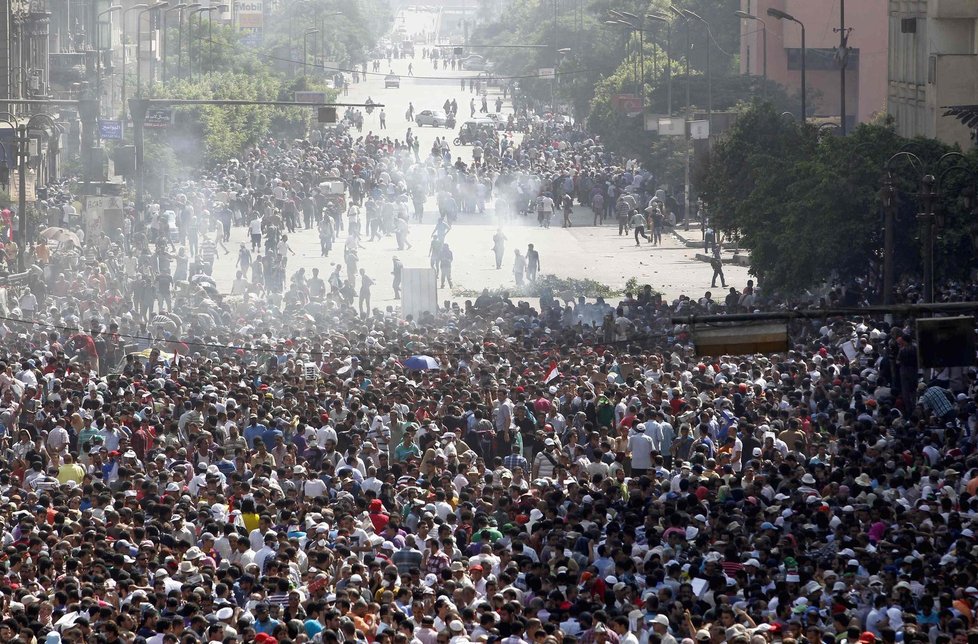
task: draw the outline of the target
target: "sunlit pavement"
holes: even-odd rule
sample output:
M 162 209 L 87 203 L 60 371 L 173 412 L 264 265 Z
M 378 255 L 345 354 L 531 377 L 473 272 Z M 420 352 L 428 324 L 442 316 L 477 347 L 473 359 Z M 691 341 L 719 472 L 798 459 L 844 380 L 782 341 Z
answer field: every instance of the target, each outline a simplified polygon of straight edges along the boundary
M 633 237 L 618 236 L 617 225 L 592 226 L 591 210 L 577 207 L 571 228 L 562 228 L 559 214 L 548 229 L 538 228 L 535 219 L 517 217 L 503 225 L 507 241 L 503 268 L 496 271 L 491 239 L 498 228 L 494 213 L 462 215 L 446 239 L 454 253 L 453 280 L 455 286 L 469 290 L 516 286 L 512 270 L 513 250 L 533 243 L 540 253 L 542 272 L 570 278 L 591 279 L 618 288 L 633 277 L 672 298 L 682 294 L 698 297 L 710 289 L 719 300 L 723 295 L 719 282 L 714 290 L 709 287 L 713 269 L 708 264 L 694 259 L 697 249 L 684 247 L 670 234 L 664 234 L 662 246 L 636 245 Z M 420 139 L 420 150 L 429 150 L 436 137 L 454 139 L 457 131 L 428 127 L 418 128 L 404 118 L 410 101 L 416 110 L 440 109 L 446 98 L 455 98 L 459 106 L 459 123 L 469 116 L 469 100 L 476 95 L 461 89 L 460 78 L 474 76 L 475 72 L 435 70 L 430 61 L 423 59 L 418 45 L 415 58 L 382 62 L 380 74 L 372 74 L 338 98 L 341 102 L 362 103 L 369 97 L 385 106 L 387 131 L 379 130 L 379 110 L 366 117 L 364 129 L 403 140 L 409 126 Z M 412 222 L 409 239 L 414 248 L 399 252 L 393 236 L 374 242 L 363 241 L 358 263 L 375 281 L 372 306 L 394 305 L 391 283 L 392 256 L 398 256 L 405 267 L 427 267 L 430 237 L 438 214 L 433 198 L 428 200 L 422 225 Z M 316 266 L 325 277 L 342 258 L 342 240 L 335 244 L 329 258 L 322 258 L 316 229 L 290 235 L 289 241 L 296 255 L 288 258 L 288 274 L 305 266 L 307 275 Z M 248 236 L 245 228 L 232 229 L 229 255 L 219 257 L 213 273 L 221 292 L 229 292 L 235 275 L 236 249 Z M 728 286 L 743 287 L 748 277 L 745 267 L 724 266 Z M 436 14 L 415 14 L 405 14 L 409 33 L 419 32 Z M 391 69 L 401 77 L 401 89 L 384 89 L 384 75 Z M 471 161 L 471 147 L 452 148 L 452 155 Z M 453 297 L 451 289 L 439 290 L 439 299 L 466 299 Z M 512 111 L 507 100 L 502 111 L 503 117 Z M 414 77 L 407 76 L 408 63 L 413 65 Z M 490 93 L 490 110 L 496 93 Z

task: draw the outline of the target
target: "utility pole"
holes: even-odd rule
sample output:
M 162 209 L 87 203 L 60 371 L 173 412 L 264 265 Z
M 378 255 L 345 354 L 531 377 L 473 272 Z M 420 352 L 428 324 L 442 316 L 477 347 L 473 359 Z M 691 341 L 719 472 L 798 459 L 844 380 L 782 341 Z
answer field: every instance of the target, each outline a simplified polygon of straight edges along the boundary
M 847 133 L 846 79 L 846 71 L 848 55 L 848 47 L 847 42 L 850 29 L 847 29 L 845 21 L 845 0 L 840 0 L 840 27 L 834 30 L 840 34 L 840 41 L 838 55 L 838 62 L 840 69 L 840 122 L 841 132 L 843 136 Z

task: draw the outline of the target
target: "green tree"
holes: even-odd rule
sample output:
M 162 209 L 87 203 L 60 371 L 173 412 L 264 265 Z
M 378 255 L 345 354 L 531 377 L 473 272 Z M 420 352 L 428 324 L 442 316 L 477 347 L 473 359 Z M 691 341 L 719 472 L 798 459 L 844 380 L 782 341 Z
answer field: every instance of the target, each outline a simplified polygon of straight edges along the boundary
M 935 250 L 938 278 L 963 279 L 974 264 L 971 228 L 975 214 L 963 196 L 978 178 L 976 157 L 942 157 L 952 149 L 933 139 L 906 140 L 895 133 L 891 122 L 859 125 L 848 137 L 833 136 L 783 117 L 771 104 L 750 106 L 738 119 L 733 128 L 716 143 L 702 180 L 703 196 L 714 224 L 751 252 L 751 270 L 768 289 L 792 293 L 811 288 L 835 277 L 863 277 L 877 289 L 882 272 L 884 231 L 880 190 L 887 160 L 897 192 L 894 225 L 894 266 L 896 275 L 920 275 L 921 229 L 917 219 L 921 175 L 927 171 L 941 180 L 937 209 L 943 220 Z M 911 151 L 915 157 L 894 154 Z

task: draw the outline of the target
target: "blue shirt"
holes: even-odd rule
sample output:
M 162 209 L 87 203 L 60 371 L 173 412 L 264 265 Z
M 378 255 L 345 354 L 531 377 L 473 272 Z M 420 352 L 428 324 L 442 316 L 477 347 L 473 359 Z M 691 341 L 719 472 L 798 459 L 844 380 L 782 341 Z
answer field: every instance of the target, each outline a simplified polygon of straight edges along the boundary
M 273 428 L 266 428 L 264 432 L 261 435 L 261 439 L 269 450 L 273 449 L 277 443 L 276 438 L 279 436 L 284 436 L 283 431 Z
M 254 425 L 250 425 L 246 427 L 243 434 L 249 448 L 250 449 L 254 449 L 254 441 L 262 436 L 267 429 L 267 427 L 259 423 Z
M 280 622 L 269 617 L 263 622 L 256 619 L 254 623 L 254 628 L 257 633 L 263 633 L 271 635 Z

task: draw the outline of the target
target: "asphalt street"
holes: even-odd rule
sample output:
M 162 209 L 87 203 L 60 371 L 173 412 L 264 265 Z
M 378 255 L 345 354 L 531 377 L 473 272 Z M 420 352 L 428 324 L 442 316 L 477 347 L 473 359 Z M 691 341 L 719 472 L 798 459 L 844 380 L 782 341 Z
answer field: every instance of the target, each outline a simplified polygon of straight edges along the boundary
M 540 253 L 542 272 L 570 278 L 591 279 L 619 289 L 632 277 L 672 298 L 682 294 L 698 297 L 709 289 L 722 300 L 721 288 L 710 289 L 711 266 L 693 258 L 698 249 L 682 246 L 672 234 L 665 234 L 661 246 L 636 246 L 633 237 L 619 236 L 616 224 L 593 227 L 590 210 L 578 207 L 571 228 L 561 228 L 557 217 L 549 230 L 538 227 L 535 220 L 518 218 L 505 224 L 506 258 L 502 269 L 496 270 L 491 245 L 498 223 L 491 209 L 480 215 L 463 214 L 446 239 L 454 253 L 453 279 L 455 287 L 470 290 L 516 286 L 512 270 L 513 250 L 533 243 Z M 420 139 L 421 150 L 430 149 L 435 137 L 454 139 L 457 131 L 428 127 L 418 128 L 405 117 L 410 102 L 416 110 L 440 109 L 447 97 L 458 101 L 460 123 L 468 116 L 469 102 L 474 95 L 460 87 L 461 78 L 471 77 L 475 72 L 435 70 L 429 60 L 422 59 L 419 45 L 414 58 L 381 62 L 381 74 L 372 74 L 339 97 L 342 102 L 360 103 L 369 98 L 385 105 L 387 129 L 380 131 L 379 110 L 366 117 L 364 133 L 371 131 L 403 140 L 409 126 Z M 361 268 L 375 280 L 372 305 L 381 307 L 394 304 L 391 280 L 392 257 L 398 256 L 405 267 L 427 267 L 429 243 L 438 212 L 433 198 L 428 199 L 422 224 L 411 223 L 410 250 L 398 251 L 393 236 L 374 242 L 364 242 L 359 254 Z M 309 230 L 289 236 L 295 256 L 289 256 L 289 274 L 304 266 L 307 274 L 316 266 L 325 277 L 342 257 L 342 243 L 338 243 L 328 258 L 321 258 L 317 231 Z M 221 292 L 229 292 L 235 275 L 234 265 L 238 243 L 246 241 L 246 228 L 234 228 L 228 255 L 219 257 L 213 273 Z M 408 34 L 437 28 L 436 13 L 402 12 Z M 746 269 L 728 264 L 724 269 L 728 285 L 742 288 L 748 278 Z M 384 77 L 388 70 L 401 75 L 400 89 L 384 89 Z M 471 160 L 471 147 L 452 148 L 452 155 Z M 458 300 L 448 288 L 439 291 L 439 300 Z M 502 110 L 503 118 L 513 110 L 507 101 Z M 414 76 L 408 76 L 408 63 L 412 64 Z M 490 105 L 496 97 L 490 90 Z

